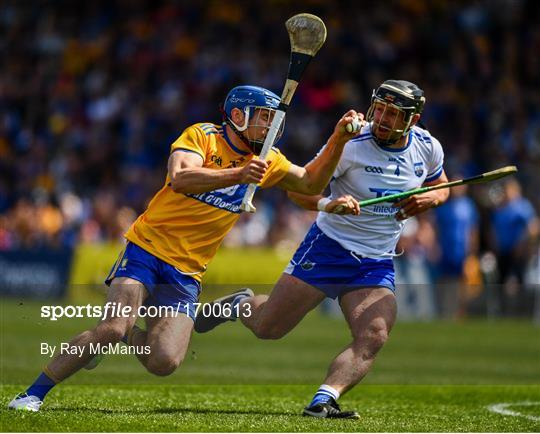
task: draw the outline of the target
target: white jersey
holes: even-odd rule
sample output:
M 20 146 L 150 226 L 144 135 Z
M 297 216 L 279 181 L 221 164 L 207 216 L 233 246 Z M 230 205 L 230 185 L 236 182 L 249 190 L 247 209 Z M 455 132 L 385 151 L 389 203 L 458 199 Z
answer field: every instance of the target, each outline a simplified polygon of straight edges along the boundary
M 330 184 L 331 198 L 335 199 L 345 194 L 350 194 L 359 201 L 401 192 L 419 187 L 424 183 L 438 179 L 442 175 L 444 154 L 440 142 L 427 131 L 416 126 L 412 127 L 406 147 L 399 149 L 394 149 L 378 145 L 373 139 L 370 130 L 370 124 L 362 128 L 361 133 L 346 144 L 341 158 Z M 395 256 L 395 249 L 405 222 L 396 220 L 395 215 L 399 209 L 389 202 L 384 202 L 362 208 L 360 216 L 350 215 L 339 215 L 322 212 L 318 214 L 317 225 L 329 237 L 341 244 L 344 248 L 362 256 L 373 258 L 381 258 Z

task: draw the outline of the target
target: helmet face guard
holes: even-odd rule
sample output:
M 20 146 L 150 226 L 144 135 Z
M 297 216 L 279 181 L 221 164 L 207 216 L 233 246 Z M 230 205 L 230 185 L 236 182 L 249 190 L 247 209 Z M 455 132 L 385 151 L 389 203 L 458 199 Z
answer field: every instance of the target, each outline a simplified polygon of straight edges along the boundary
M 276 111 L 277 110 L 268 107 L 250 106 L 246 106 L 244 109 L 244 121 L 243 125 L 238 125 L 230 118 L 228 118 L 229 124 L 241 138 L 247 140 L 249 146 L 255 154 L 259 154 L 264 144 L 265 139 Z M 276 142 L 280 139 L 283 133 L 285 121 L 283 120 L 278 131 L 276 138 Z
M 373 137 L 379 145 L 393 145 L 410 131 L 413 116 L 422 112 L 425 101 L 422 90 L 414 84 L 403 80 L 387 80 L 380 87 L 373 91 L 371 105 L 366 116 L 366 120 L 371 123 L 371 130 Z
M 236 134 L 255 154 L 259 154 L 261 150 L 274 115 L 280 104 L 280 99 L 276 94 L 266 89 L 255 86 L 238 86 L 230 91 L 225 100 L 223 110 L 224 120 Z M 244 114 L 244 121 L 242 125 L 235 123 L 232 119 L 231 113 L 234 108 L 241 110 Z M 283 132 L 285 122 L 283 120 L 277 135 L 276 142 L 280 138 Z

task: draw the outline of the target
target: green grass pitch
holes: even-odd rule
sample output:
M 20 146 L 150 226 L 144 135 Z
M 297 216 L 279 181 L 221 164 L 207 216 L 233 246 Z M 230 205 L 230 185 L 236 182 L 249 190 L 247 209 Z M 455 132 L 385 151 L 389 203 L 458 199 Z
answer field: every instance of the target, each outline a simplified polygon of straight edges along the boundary
M 362 419 L 354 421 L 317 420 L 300 416 L 301 411 L 323 379 L 328 363 L 350 339 L 344 320 L 325 317 L 318 312 L 311 314 L 287 337 L 278 341 L 259 341 L 239 324 L 228 324 L 207 335 L 194 335 L 185 363 L 171 376 L 158 378 L 147 373 L 132 356 L 110 356 L 96 370 L 80 372 L 50 393 L 41 412 L 36 414 L 8 411 L 6 405 L 12 397 L 34 379 L 48 359 L 38 353 L 40 342 L 58 344 L 93 324 L 93 320 L 60 320 L 54 323 L 39 318 L 39 304 L 0 300 L 0 431 L 166 431 L 373 432 L 419 431 L 456 432 L 540 432 L 540 329 L 525 321 L 483 321 L 416 323 L 398 323 L 370 373 L 361 384 L 340 399 L 342 408 L 359 410 Z M 509 403 L 512 415 L 497 414 L 487 408 L 493 404 Z

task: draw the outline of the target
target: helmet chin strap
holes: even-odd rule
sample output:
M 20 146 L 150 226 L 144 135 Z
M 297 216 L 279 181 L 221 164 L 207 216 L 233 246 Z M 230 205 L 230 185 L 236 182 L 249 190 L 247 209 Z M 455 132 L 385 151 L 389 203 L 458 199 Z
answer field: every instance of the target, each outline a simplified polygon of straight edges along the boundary
M 246 124 L 241 131 L 236 124 L 228 117 L 221 106 L 220 111 L 226 124 L 232 129 L 235 134 L 253 153 L 257 155 L 260 150 L 262 149 L 262 145 L 255 142 L 249 140 L 245 137 L 243 133 L 247 128 L 247 123 L 250 120 L 247 120 Z
M 398 137 L 394 139 L 387 139 L 383 140 L 378 138 L 372 131 L 372 136 L 376 143 L 381 146 L 391 146 L 396 144 L 403 137 L 407 135 L 409 131 L 409 129 L 405 129 L 405 131 Z
M 395 145 L 399 138 L 395 140 L 388 140 L 390 139 L 383 140 L 376 137 L 376 135 L 372 134 L 374 141 L 380 146 L 390 146 Z
M 230 126 L 233 131 L 251 151 L 253 153 L 256 155 L 259 155 L 261 150 L 264 144 L 257 141 L 251 141 L 245 136 L 243 131 L 238 130 L 235 124 L 229 118 L 225 117 L 225 122 Z

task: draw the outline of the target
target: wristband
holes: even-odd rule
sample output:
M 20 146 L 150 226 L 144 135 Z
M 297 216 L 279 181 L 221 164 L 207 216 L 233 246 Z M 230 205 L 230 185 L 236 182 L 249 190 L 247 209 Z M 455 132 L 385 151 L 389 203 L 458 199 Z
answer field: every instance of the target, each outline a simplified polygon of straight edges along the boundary
M 319 211 L 326 212 L 326 207 L 331 201 L 331 199 L 326 197 L 324 197 L 320 199 L 317 204 L 317 208 Z

